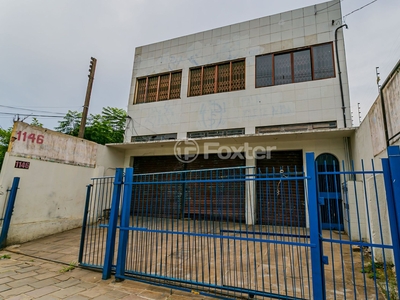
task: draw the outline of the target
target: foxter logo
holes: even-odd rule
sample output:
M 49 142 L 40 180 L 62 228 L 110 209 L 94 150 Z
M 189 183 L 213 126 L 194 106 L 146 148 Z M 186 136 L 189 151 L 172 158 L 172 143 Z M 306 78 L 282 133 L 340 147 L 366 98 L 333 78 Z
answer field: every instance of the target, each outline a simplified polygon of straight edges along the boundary
M 174 153 L 176 158 L 180 161 L 184 163 L 190 163 L 192 162 L 198 157 L 199 153 L 199 147 L 196 141 L 194 140 L 185 140 L 183 141 L 179 141 L 175 144 L 174 149 Z

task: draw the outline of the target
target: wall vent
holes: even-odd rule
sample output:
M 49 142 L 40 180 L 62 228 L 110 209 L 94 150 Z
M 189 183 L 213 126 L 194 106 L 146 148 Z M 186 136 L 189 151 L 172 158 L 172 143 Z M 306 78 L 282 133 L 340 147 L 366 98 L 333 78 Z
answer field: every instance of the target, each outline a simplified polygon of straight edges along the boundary
M 131 142 L 146 142 L 151 141 L 170 140 L 176 140 L 177 138 L 177 133 L 173 133 L 169 134 L 164 134 L 152 135 L 134 136 L 131 137 Z
M 237 135 L 242 135 L 246 132 L 244 128 L 237 128 L 235 129 L 225 129 L 208 131 L 188 132 L 187 135 L 188 138 L 195 138 L 214 137 L 228 136 Z
M 291 132 L 304 131 L 315 130 L 328 129 L 337 128 L 337 122 L 335 121 L 330 121 L 328 122 L 309 123 L 301 124 L 292 124 L 282 125 L 272 126 L 256 127 L 256 133 L 265 133 L 286 132 Z

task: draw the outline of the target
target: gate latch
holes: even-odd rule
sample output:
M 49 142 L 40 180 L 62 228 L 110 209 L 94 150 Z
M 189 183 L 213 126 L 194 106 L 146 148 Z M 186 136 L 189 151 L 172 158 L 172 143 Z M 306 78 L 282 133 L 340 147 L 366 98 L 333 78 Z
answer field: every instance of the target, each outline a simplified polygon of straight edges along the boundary
M 318 197 L 318 201 L 320 205 L 324 205 L 325 203 L 325 198 L 323 197 Z
M 322 256 L 322 261 L 324 265 L 329 265 L 328 256 Z

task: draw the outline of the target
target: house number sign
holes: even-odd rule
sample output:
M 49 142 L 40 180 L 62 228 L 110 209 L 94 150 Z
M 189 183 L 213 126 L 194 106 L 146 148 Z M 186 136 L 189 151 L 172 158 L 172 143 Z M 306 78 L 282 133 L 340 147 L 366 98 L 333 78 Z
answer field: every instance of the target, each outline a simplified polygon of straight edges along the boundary
M 16 161 L 14 166 L 15 168 L 24 169 L 29 169 L 30 163 L 31 162 L 20 161 Z

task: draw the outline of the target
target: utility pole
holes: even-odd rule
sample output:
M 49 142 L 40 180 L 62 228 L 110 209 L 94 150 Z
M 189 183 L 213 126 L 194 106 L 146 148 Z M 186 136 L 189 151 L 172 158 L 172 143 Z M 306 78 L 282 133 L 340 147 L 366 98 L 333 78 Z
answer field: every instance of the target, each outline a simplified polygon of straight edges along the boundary
M 88 83 L 87 88 L 85 100 L 83 108 L 82 116 L 78 137 L 83 139 L 84 135 L 85 129 L 88 112 L 90 99 L 92 88 L 94 77 L 96 66 L 97 61 L 96 58 L 91 57 L 88 79 Z

